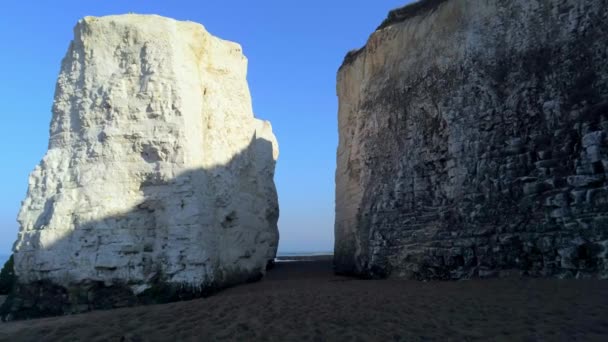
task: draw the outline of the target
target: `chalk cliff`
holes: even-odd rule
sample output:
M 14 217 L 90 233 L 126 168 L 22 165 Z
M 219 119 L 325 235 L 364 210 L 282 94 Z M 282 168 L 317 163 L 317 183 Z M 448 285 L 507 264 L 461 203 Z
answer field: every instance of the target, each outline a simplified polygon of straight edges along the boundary
M 339 141 L 336 178 L 335 270 L 367 277 L 398 277 L 418 279 L 452 279 L 513 274 L 543 276 L 608 278 L 608 6 L 603 0 L 424 0 L 391 12 L 362 49 L 348 53 L 337 75 L 337 91 L 339 99 Z
M 138 297 L 148 293 L 182 298 L 184 293 L 195 294 L 258 278 L 264 273 L 267 262 L 275 257 L 278 240 L 278 202 L 273 178 L 278 147 L 269 122 L 254 119 L 246 77 L 247 62 L 239 45 L 213 37 L 199 24 L 148 15 L 123 15 L 103 17 L 87 17 L 79 21 L 74 31 L 75 36 L 62 63 L 56 87 L 48 151 L 30 176 L 28 193 L 18 217 L 21 228 L 14 246 L 15 270 L 19 284 L 12 310 L 17 317 L 80 311 L 92 308 L 128 305 L 138 302 Z

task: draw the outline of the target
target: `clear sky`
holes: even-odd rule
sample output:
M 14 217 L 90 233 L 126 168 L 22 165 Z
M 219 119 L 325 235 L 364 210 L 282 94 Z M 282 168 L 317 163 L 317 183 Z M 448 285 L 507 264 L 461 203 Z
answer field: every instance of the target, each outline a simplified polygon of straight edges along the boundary
M 363 46 L 367 38 L 386 16 L 389 10 L 406 4 L 409 0 L 310 0 L 304 1 L 270 0 L 136 0 L 54 1 L 2 0 L 0 6 L 0 94 L 2 117 L 0 124 L 0 142 L 2 149 L 0 212 L 0 255 L 9 253 L 18 230 L 16 219 L 20 204 L 26 193 L 28 175 L 46 152 L 54 88 L 61 61 L 72 38 L 72 29 L 79 18 L 89 15 L 98 16 L 127 13 L 155 14 L 202 23 L 209 32 L 221 38 L 239 42 L 249 60 L 248 78 L 255 116 L 271 121 L 280 146 L 280 153 L 275 180 L 277 184 L 281 214 L 279 225 L 281 236 L 279 250 L 285 252 L 310 251 L 328 251 L 333 249 L 334 191 L 335 158 L 337 145 L 337 100 L 335 88 L 336 71 L 349 50 Z

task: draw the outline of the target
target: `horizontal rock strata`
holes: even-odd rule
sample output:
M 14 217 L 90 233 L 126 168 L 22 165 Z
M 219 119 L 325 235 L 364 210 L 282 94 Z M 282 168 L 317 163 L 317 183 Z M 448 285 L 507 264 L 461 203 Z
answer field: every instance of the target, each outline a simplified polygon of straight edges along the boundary
M 516 0 L 494 1 L 470 0 L 425 0 L 392 12 L 363 48 L 348 54 L 338 73 L 339 119 L 339 142 L 336 178 L 335 270 L 368 277 L 398 277 L 418 279 L 454 279 L 512 274 L 569 277 L 608 277 L 608 8 L 603 0 Z

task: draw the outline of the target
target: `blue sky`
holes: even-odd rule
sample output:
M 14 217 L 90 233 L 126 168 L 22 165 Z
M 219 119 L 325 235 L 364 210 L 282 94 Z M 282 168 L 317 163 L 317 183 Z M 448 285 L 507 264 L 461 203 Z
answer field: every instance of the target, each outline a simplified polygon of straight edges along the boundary
M 328 0 L 287 1 L 283 0 L 153 0 L 55 1 L 1 0 L 0 5 L 0 95 L 2 114 L 0 141 L 3 151 L 0 175 L 2 190 L 0 197 L 0 254 L 9 253 L 18 229 L 16 218 L 19 207 L 26 193 L 28 175 L 46 152 L 54 88 L 61 61 L 72 37 L 72 29 L 79 18 L 89 15 L 98 16 L 131 12 L 160 15 L 202 23 L 212 34 L 241 44 L 249 61 L 248 79 L 252 95 L 254 111 L 257 117 L 270 120 L 279 142 L 281 152 L 275 179 L 278 189 L 281 214 L 279 225 L 281 236 L 279 251 L 325 251 L 333 249 L 334 190 L 335 157 L 337 145 L 337 99 L 335 89 L 336 72 L 344 56 L 349 50 L 362 46 L 367 38 L 386 16 L 389 10 L 407 4 L 407 0 L 364 1 Z

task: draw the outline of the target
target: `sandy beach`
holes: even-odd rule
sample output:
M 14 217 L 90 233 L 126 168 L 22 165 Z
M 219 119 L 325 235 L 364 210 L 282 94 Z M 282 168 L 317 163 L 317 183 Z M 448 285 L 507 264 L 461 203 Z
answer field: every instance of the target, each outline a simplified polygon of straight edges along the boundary
M 317 257 L 312 261 L 281 262 L 261 281 L 228 289 L 208 298 L 176 303 L 93 312 L 77 315 L 0 324 L 0 340 L 5 341 L 246 341 L 256 340 L 269 341 L 407 341 L 430 340 L 579 341 L 605 341 L 608 336 L 608 282 L 595 280 L 569 280 L 518 278 L 462 281 L 456 282 L 424 282 L 389 280 L 361 280 L 333 275 L 329 257 Z

